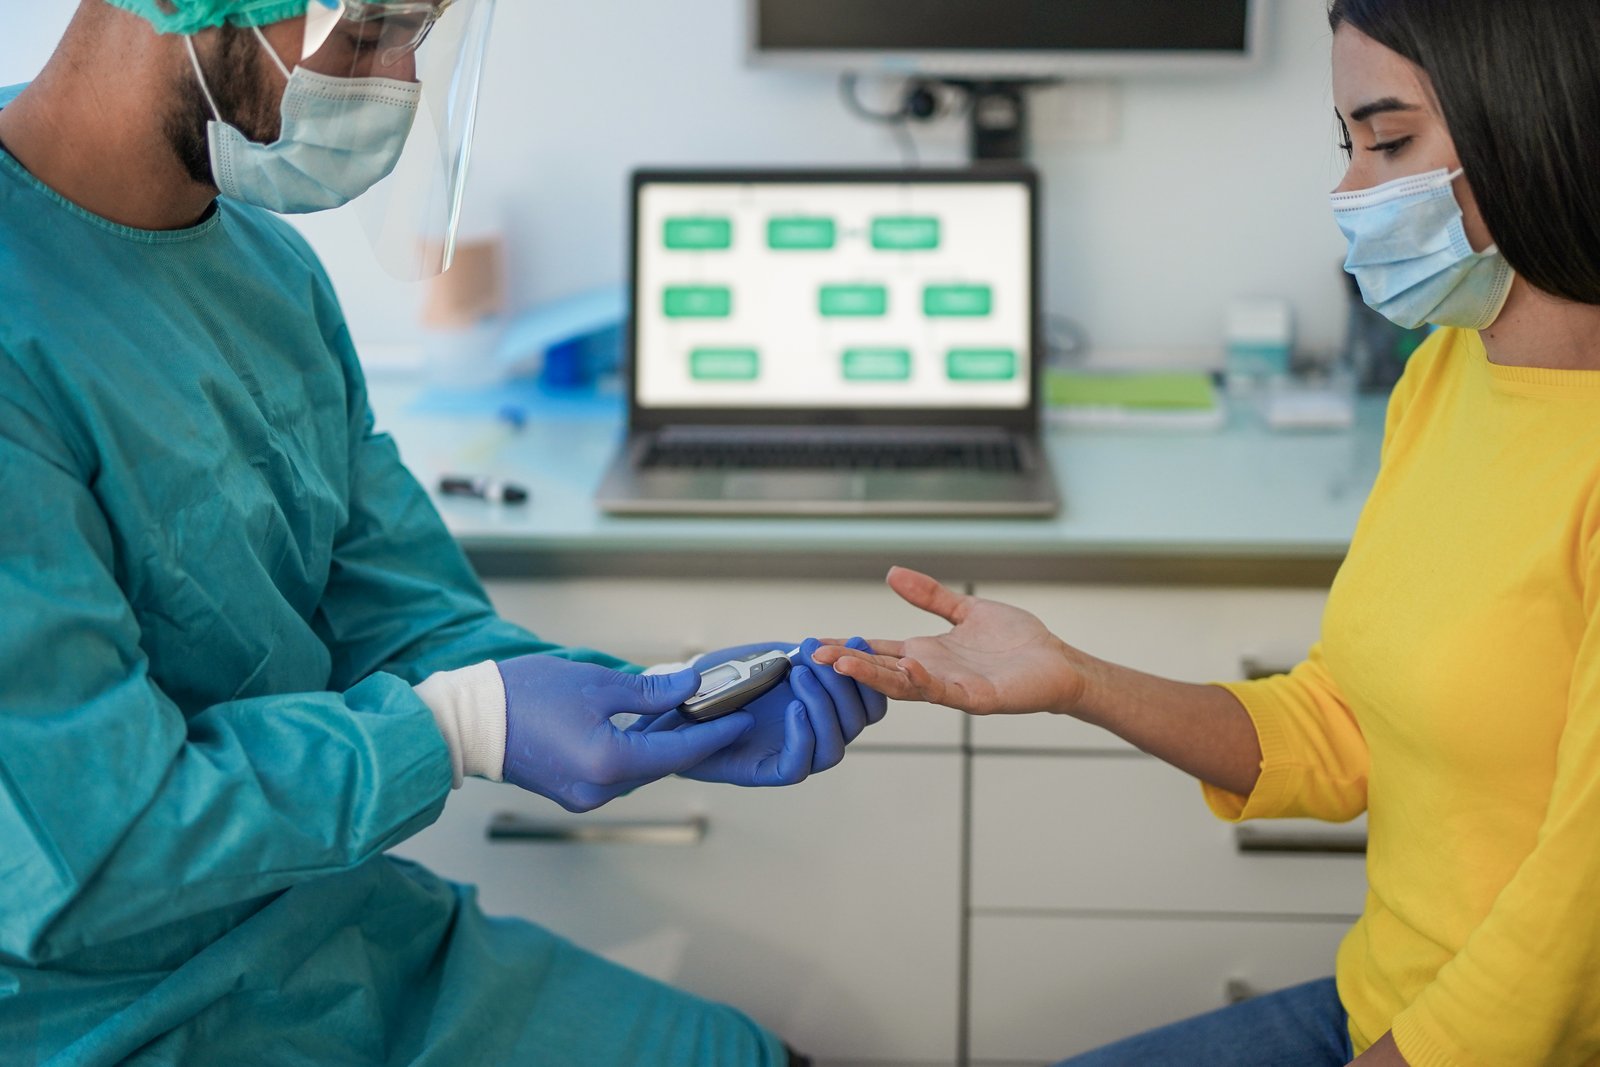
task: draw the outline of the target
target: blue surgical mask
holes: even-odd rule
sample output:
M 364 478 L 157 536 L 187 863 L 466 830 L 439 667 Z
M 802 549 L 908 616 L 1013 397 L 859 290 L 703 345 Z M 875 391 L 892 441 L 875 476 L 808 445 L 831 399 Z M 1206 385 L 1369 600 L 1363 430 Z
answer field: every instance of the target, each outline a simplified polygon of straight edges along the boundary
M 1509 296 L 1515 272 L 1496 246 L 1474 253 L 1464 227 L 1462 211 L 1453 193 L 1453 182 L 1463 171 L 1441 170 L 1393 181 L 1368 190 L 1331 196 L 1335 218 L 1350 243 L 1346 268 L 1357 280 L 1367 304 L 1400 326 L 1411 330 L 1426 324 L 1482 330 L 1497 320 Z
M 394 171 L 417 115 L 421 84 L 382 78 L 337 78 L 298 68 L 288 70 L 257 29 L 257 36 L 287 80 L 280 111 L 282 125 L 279 139 L 268 146 L 255 142 L 221 119 L 194 52 L 192 40 L 186 39 L 194 69 L 216 119 L 207 124 L 213 178 L 222 195 L 279 213 L 300 214 L 340 207 L 359 196 Z

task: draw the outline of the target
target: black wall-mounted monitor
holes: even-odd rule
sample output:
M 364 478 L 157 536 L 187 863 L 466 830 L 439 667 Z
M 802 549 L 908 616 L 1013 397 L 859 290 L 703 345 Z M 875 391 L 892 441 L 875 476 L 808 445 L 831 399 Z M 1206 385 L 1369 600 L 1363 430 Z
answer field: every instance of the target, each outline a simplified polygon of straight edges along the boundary
M 749 0 L 750 59 L 759 64 L 940 77 L 1020 79 L 1216 72 L 1250 65 L 1261 56 L 1268 0 Z

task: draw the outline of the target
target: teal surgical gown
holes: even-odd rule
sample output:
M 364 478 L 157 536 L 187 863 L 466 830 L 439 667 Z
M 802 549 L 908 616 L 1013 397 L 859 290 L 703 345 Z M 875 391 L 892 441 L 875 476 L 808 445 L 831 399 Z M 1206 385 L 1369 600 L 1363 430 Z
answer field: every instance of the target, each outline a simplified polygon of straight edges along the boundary
M 542 650 L 612 664 L 596 654 L 555 648 L 496 618 L 459 550 L 387 437 L 374 431 L 362 377 L 333 290 L 308 247 L 279 219 L 223 200 L 194 228 L 156 234 L 119 227 L 65 202 L 0 153 L 0 1063 L 391 1064 L 782 1064 L 782 1044 L 743 1016 L 624 971 L 529 923 L 484 917 L 471 892 L 383 852 L 436 819 L 451 789 L 447 748 L 413 685 L 434 671 Z

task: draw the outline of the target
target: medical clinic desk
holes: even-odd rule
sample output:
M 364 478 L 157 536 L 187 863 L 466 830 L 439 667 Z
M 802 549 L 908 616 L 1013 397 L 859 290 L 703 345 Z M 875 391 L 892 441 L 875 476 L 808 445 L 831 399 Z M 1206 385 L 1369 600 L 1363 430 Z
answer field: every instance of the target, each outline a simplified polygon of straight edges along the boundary
M 1259 991 L 1331 973 L 1336 944 L 1364 898 L 1359 829 L 1283 825 L 1241 834 L 1207 814 L 1195 783 L 1086 725 L 1048 715 L 971 721 L 945 709 L 896 705 L 836 769 L 792 789 L 744 791 L 672 779 L 585 816 L 570 816 L 538 797 L 475 781 L 453 797 L 439 823 L 398 851 L 479 888 L 487 911 L 529 917 L 632 967 L 743 1008 L 823 1063 L 1041 1063 Z M 1286 669 L 1316 640 L 1322 606 L 1378 467 L 1384 403 L 1366 400 L 1352 433 L 1281 435 L 1238 424 L 1218 433 L 1049 432 L 1049 449 L 1067 501 L 1062 516 L 1048 521 L 616 519 L 599 515 L 590 496 L 621 435 L 617 411 L 590 402 L 533 410 L 524 430 L 496 429 L 489 418 L 415 414 L 411 386 L 377 380 L 373 401 L 413 469 L 430 486 L 443 472 L 495 476 L 524 484 L 533 497 L 523 508 L 444 498 L 439 505 L 505 615 L 562 643 L 590 645 L 648 664 L 755 639 L 932 633 L 940 624 L 899 603 L 880 583 L 889 564 L 917 565 L 953 585 L 1029 608 L 1065 639 L 1111 661 L 1197 683 Z

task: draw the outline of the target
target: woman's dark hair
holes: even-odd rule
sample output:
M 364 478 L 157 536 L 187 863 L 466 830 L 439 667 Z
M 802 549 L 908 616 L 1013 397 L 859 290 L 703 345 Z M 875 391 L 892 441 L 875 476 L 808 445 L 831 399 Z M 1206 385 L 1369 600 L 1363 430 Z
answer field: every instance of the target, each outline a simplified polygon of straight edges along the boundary
M 1570 301 L 1600 305 L 1600 0 L 1332 0 L 1329 19 L 1335 31 L 1346 24 L 1421 67 L 1429 75 L 1468 179 L 1489 230 L 1509 263 L 1534 287 Z

